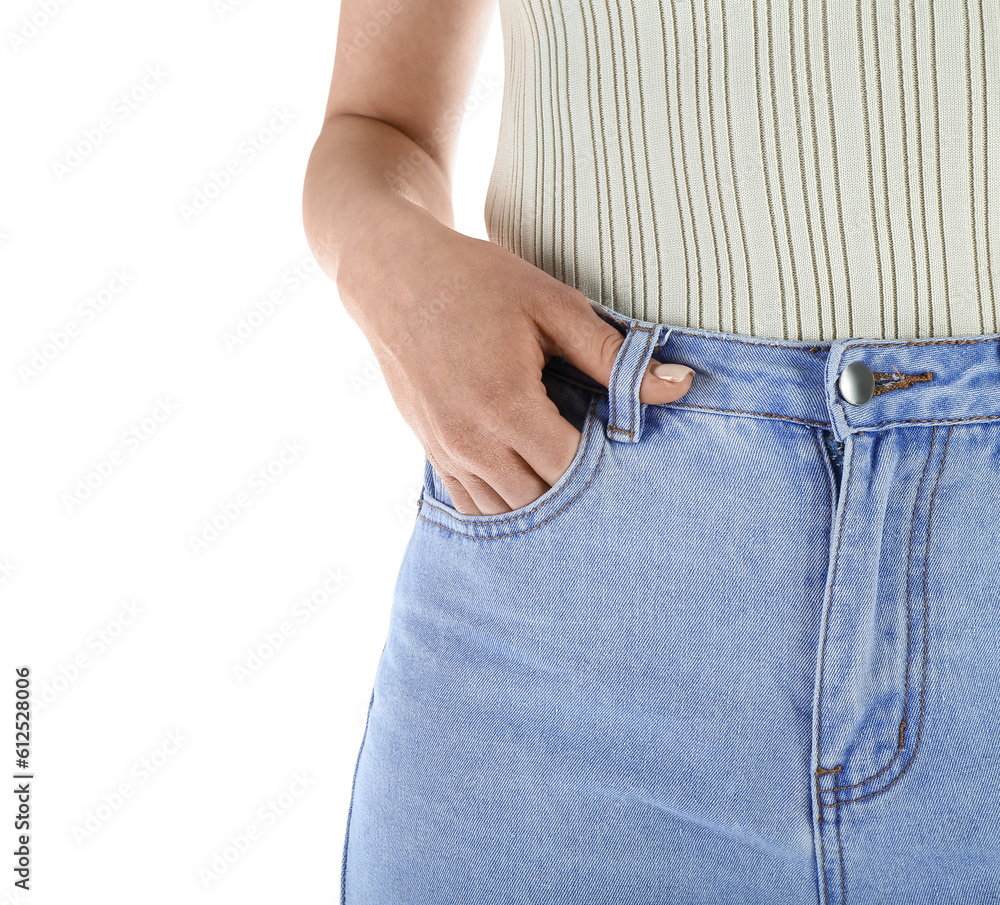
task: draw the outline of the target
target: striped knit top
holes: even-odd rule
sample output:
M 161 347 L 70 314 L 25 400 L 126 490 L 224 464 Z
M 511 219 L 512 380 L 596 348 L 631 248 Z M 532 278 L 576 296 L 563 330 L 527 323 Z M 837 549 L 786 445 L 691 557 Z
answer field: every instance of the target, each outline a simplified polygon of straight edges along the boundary
M 1000 332 L 994 292 L 1000 285 L 1000 8 L 996 0 L 553 0 L 499 0 L 506 62 L 500 136 L 484 209 L 488 238 L 620 313 L 669 324 L 772 338 L 815 340 L 973 335 Z

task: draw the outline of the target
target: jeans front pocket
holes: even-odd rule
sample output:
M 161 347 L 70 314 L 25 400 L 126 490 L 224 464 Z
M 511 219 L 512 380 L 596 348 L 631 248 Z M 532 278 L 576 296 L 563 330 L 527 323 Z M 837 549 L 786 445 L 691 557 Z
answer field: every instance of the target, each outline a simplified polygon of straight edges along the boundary
M 508 512 L 486 515 L 466 515 L 456 509 L 439 476 L 429 460 L 425 459 L 424 485 L 419 503 L 418 518 L 457 534 L 481 539 L 500 538 L 541 527 L 562 516 L 586 491 L 600 467 L 606 440 L 603 422 L 597 416 L 598 395 L 579 390 L 575 401 L 587 405 L 580 425 L 581 437 L 573 460 L 558 480 L 539 497 L 531 502 Z M 586 398 L 578 393 L 587 393 Z
M 537 529 L 564 515 L 591 487 L 603 459 L 607 441 L 628 444 L 638 443 L 642 433 L 646 405 L 638 399 L 643 375 L 667 328 L 663 324 L 623 317 L 600 303 L 590 300 L 594 312 L 624 335 L 624 339 L 615 357 L 607 389 L 559 356 L 552 358 L 543 370 L 543 380 L 549 393 L 565 417 L 581 430 L 581 438 L 573 461 L 558 481 L 531 503 L 508 512 L 490 515 L 464 515 L 456 509 L 435 469 L 425 457 L 425 478 L 418 511 L 418 522 L 434 524 L 455 534 L 478 539 L 494 539 Z

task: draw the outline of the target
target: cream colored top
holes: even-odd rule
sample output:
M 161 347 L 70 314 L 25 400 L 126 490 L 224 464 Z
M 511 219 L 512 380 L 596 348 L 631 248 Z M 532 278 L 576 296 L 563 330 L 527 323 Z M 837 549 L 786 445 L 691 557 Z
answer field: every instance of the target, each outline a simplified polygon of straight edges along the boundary
M 506 58 L 500 138 L 484 210 L 489 238 L 620 313 L 660 322 L 771 338 L 812 339 L 948 336 L 999 332 L 994 287 L 1000 288 L 1000 2 L 993 0 L 659 0 L 499 0 Z

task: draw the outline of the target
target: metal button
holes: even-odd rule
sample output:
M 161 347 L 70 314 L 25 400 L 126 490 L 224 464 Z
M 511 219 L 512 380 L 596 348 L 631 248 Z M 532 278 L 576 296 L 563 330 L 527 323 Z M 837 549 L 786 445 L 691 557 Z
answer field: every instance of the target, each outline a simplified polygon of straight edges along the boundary
M 846 366 L 839 376 L 838 384 L 841 395 L 849 403 L 853 405 L 862 405 L 871 399 L 874 393 L 875 381 L 871 369 L 862 360 L 855 360 Z

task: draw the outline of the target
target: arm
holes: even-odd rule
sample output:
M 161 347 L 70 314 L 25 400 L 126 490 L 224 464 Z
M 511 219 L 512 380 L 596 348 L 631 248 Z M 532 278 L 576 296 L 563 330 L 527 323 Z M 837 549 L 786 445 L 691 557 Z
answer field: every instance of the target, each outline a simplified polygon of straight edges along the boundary
M 337 51 L 325 121 L 307 166 L 302 213 L 308 241 L 319 264 L 336 283 L 342 304 L 368 338 L 398 409 L 419 439 L 459 511 L 469 514 L 496 514 L 529 504 L 559 479 L 573 461 L 581 436 L 547 396 L 540 374 L 549 356 L 560 355 L 606 386 L 622 336 L 594 312 L 583 294 L 496 244 L 463 235 L 452 228 L 451 180 L 461 117 L 497 0 L 342 0 Z M 689 379 L 670 384 L 648 373 L 641 384 L 642 402 L 671 402 L 689 389 Z M 353 38 L 374 31 L 367 47 Z
M 423 211 L 452 228 L 451 181 L 463 111 L 497 0 L 345 0 L 341 7 L 336 56 L 324 123 L 307 167 L 303 205 L 305 231 L 319 263 L 327 274 L 337 280 L 339 259 L 352 241 L 360 245 L 346 254 L 370 252 L 388 218 Z

